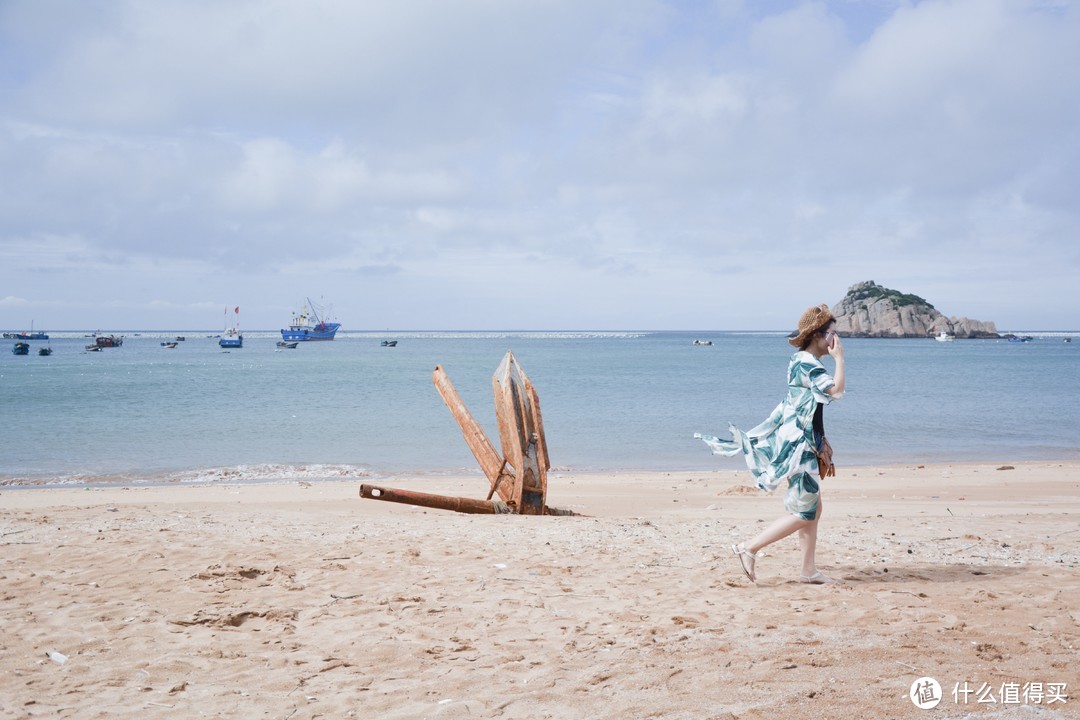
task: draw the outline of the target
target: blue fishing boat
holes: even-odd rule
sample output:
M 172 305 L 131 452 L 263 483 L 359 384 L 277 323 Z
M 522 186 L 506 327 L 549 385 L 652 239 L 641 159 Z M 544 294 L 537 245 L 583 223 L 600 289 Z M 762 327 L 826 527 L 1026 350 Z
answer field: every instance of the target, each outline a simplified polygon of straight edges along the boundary
M 43 332 L 33 330 L 33 321 L 31 321 L 31 331 L 13 332 L 7 332 L 3 333 L 3 337 L 7 339 L 26 340 L 49 340 L 49 335 Z
M 300 341 L 333 340 L 341 324 L 326 321 L 320 309 L 307 298 L 307 302 L 293 318 L 288 329 L 281 329 L 282 341 Z
M 24 342 L 15 342 L 12 352 L 16 355 L 29 355 L 29 344 Z
M 228 333 L 220 338 L 219 342 L 219 346 L 223 348 L 242 348 L 243 344 L 243 336 L 238 331 L 234 334 L 230 334 Z
M 239 311 L 238 305 L 234 310 L 235 321 L 233 327 L 228 327 L 228 309 L 225 310 L 226 318 L 226 327 L 222 335 L 219 340 L 219 346 L 223 348 L 242 348 L 243 344 L 243 337 L 239 327 L 238 315 Z

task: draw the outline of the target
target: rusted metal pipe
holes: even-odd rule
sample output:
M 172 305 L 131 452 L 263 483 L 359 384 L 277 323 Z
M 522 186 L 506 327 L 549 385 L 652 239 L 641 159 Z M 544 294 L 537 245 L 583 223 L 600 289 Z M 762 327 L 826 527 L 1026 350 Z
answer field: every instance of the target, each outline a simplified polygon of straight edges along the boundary
M 479 500 L 468 498 L 456 497 L 374 486 L 362 483 L 360 490 L 360 497 L 368 499 L 373 499 L 472 514 L 496 514 L 512 512 L 512 510 L 502 502 L 489 500 Z

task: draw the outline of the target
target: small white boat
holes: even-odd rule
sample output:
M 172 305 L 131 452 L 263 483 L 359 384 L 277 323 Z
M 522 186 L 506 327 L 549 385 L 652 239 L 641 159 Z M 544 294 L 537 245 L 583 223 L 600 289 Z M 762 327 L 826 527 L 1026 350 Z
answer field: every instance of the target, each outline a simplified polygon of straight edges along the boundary
M 712 346 L 713 344 L 711 340 L 702 340 L 696 339 L 693 341 L 693 345 L 698 346 Z
M 955 336 L 950 334 L 943 330 L 934 338 L 938 341 L 942 342 L 955 341 Z

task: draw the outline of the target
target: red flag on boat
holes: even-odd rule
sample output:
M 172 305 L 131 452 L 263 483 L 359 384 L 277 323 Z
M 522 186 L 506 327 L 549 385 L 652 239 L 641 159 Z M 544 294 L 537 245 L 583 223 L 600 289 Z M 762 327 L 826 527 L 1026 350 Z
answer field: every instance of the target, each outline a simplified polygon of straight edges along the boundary
M 234 311 L 237 315 L 239 312 L 239 306 L 235 307 L 235 311 Z

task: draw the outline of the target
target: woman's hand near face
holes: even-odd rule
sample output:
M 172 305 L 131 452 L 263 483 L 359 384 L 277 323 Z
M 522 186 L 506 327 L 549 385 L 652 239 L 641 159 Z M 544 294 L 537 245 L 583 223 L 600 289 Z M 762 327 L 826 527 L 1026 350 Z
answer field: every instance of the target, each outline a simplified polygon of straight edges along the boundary
M 833 376 L 835 385 L 827 391 L 831 395 L 838 396 L 844 394 L 846 383 L 846 376 L 844 360 L 844 351 L 840 336 L 834 333 L 829 336 L 828 351 L 829 355 L 836 361 L 836 367 Z
M 829 336 L 828 354 L 836 360 L 842 360 L 844 356 L 844 351 L 840 336 L 834 333 Z

